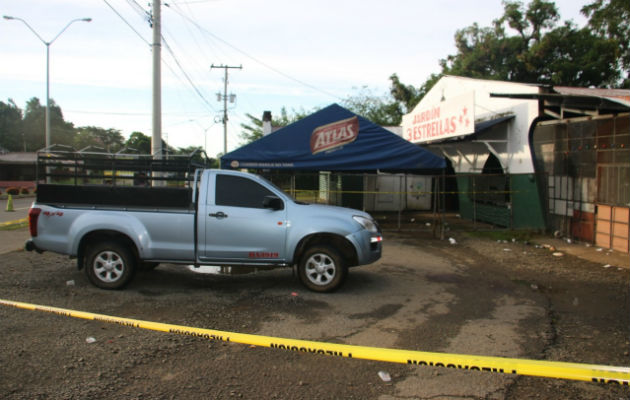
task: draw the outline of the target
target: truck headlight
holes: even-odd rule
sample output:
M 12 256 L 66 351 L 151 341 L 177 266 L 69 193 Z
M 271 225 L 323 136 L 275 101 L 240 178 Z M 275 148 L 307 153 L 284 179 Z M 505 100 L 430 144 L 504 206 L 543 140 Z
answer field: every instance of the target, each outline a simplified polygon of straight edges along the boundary
M 360 224 L 363 228 L 372 233 L 378 233 L 378 227 L 374 221 L 372 219 L 361 216 L 353 216 L 353 219 Z

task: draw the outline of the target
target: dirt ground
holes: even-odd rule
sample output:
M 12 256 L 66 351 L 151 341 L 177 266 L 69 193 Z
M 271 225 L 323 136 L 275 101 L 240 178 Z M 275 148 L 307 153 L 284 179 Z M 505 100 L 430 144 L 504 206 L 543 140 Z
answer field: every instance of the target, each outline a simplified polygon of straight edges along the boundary
M 13 251 L 0 256 L 0 298 L 152 321 L 246 333 L 340 343 L 429 351 L 625 366 L 630 365 L 630 276 L 626 257 L 590 250 L 591 260 L 566 253 L 555 257 L 553 249 L 517 240 L 504 242 L 458 232 L 448 232 L 445 240 L 435 239 L 429 230 L 385 231 L 384 256 L 376 264 L 352 269 L 345 285 L 335 294 L 315 294 L 304 289 L 290 270 L 265 271 L 252 274 L 225 276 L 194 273 L 180 266 L 162 265 L 153 271 L 140 273 L 125 291 L 105 291 L 92 287 L 72 259 L 49 253 L 39 254 Z M 594 383 L 393 364 L 296 353 L 175 335 L 0 306 L 0 399 L 200 399 L 482 399 L 630 399 L 630 388 Z M 393 380 L 385 383 L 377 373 L 386 371 Z

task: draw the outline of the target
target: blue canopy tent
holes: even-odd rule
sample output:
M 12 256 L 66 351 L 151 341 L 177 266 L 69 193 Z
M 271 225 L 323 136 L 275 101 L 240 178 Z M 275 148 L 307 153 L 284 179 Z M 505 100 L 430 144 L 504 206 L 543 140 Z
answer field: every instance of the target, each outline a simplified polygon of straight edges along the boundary
M 404 171 L 433 170 L 445 168 L 445 160 L 422 148 L 409 142 L 376 124 L 336 104 L 331 105 L 273 133 L 229 153 L 221 157 L 221 168 L 228 169 L 246 168 L 257 169 L 316 171 Z

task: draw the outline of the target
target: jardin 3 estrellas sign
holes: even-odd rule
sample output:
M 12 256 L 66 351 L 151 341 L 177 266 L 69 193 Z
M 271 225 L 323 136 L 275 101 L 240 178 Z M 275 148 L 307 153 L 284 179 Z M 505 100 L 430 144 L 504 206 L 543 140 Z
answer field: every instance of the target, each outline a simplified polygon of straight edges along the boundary
M 438 103 L 428 104 L 420 103 L 412 112 L 404 116 L 402 125 L 404 138 L 413 143 L 421 143 L 445 139 L 452 137 L 462 136 L 474 133 L 474 92 L 470 92 Z

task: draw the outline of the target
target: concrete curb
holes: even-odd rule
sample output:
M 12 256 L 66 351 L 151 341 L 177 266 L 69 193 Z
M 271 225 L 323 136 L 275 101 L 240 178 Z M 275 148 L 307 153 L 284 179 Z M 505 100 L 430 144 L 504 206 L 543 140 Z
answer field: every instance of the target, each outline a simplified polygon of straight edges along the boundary
M 11 221 L 8 221 L 0 223 L 0 228 L 15 225 L 22 224 L 28 222 L 28 218 L 24 218 L 20 219 Z

